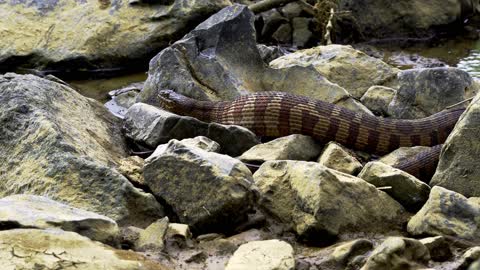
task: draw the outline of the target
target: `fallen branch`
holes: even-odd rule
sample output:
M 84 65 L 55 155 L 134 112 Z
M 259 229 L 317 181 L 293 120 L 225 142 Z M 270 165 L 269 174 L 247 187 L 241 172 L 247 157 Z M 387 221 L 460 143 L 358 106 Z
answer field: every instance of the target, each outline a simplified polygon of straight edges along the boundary
M 248 6 L 251 11 L 256 14 L 266 11 L 270 10 L 270 9 L 282 6 L 288 4 L 288 3 L 297 1 L 299 0 L 262 0 L 262 1 L 252 4 Z

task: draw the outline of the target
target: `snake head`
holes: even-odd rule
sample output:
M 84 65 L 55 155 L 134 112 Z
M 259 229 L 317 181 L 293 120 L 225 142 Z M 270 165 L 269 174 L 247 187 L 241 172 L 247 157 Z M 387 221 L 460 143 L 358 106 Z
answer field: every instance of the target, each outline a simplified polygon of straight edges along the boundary
M 175 108 L 176 102 L 174 97 L 179 94 L 176 93 L 172 90 L 162 90 L 158 92 L 158 98 L 160 107 L 166 110 L 171 111 Z

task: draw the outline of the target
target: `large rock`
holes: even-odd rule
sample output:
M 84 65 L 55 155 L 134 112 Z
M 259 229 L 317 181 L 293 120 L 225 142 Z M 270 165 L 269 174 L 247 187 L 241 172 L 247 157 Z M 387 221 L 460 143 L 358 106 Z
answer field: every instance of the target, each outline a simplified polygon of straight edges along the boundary
M 420 209 L 428 199 L 430 191 L 430 187 L 426 184 L 409 174 L 380 162 L 374 162 L 376 161 L 367 163 L 363 169 L 359 174 L 358 177 L 378 187 L 391 187 L 385 190 L 386 193 L 399 202 L 408 210 L 414 212 Z
M 127 113 L 124 124 L 124 132 L 127 137 L 140 144 L 153 148 L 172 139 L 179 139 L 192 138 L 198 136 L 205 136 L 219 143 L 221 147 L 222 152 L 231 156 L 237 156 L 260 142 L 254 133 L 245 128 L 238 126 L 228 126 L 215 123 L 206 123 L 191 117 L 181 116 L 162 110 L 150 105 L 142 103 L 137 103 L 130 108 Z
M 308 136 L 298 134 L 295 134 L 279 138 L 278 138 L 269 142 L 257 145 L 253 147 L 241 155 L 239 159 L 248 163 L 262 163 L 269 160 L 303 160 L 308 161 L 314 159 L 319 155 L 322 148 L 314 139 Z
M 145 181 L 155 195 L 159 197 L 170 206 L 181 222 L 190 225 L 193 231 L 199 232 L 228 231 L 245 218 L 254 201 L 254 194 L 252 190 L 253 178 L 247 167 L 238 160 L 225 155 L 206 151 L 196 147 L 189 147 L 176 140 L 171 140 L 163 151 L 157 151 L 145 161 L 144 173 Z
M 0 199 L 0 227 L 6 228 L 34 228 L 41 229 L 56 228 L 68 231 L 76 232 L 93 240 L 109 243 L 115 243 L 119 235 L 119 230 L 117 224 L 112 220 L 106 217 L 90 212 L 68 206 L 41 196 L 29 195 L 13 195 Z
M 298 235 L 306 240 L 317 241 L 348 232 L 372 232 L 391 231 L 400 228 L 405 221 L 405 212 L 402 206 L 385 194 L 363 180 L 328 168 L 315 162 L 295 161 L 268 161 L 262 165 L 254 175 L 254 180 L 260 191 L 261 196 L 260 203 L 262 207 L 293 229 Z
M 149 75 L 143 91 L 140 95 L 139 101 L 158 106 L 158 91 L 166 89 L 172 89 L 186 96 L 200 100 L 231 100 L 240 95 L 261 91 L 282 91 L 316 98 L 334 103 L 347 99 L 351 99 L 347 91 L 341 87 L 329 81 L 312 67 L 297 67 L 274 69 L 266 67 L 256 45 L 253 13 L 245 6 L 235 5 L 223 9 L 199 25 L 183 38 L 161 52 L 150 61 Z M 360 104 L 356 103 L 358 108 L 367 109 Z
M 117 250 L 89 239 L 76 233 L 57 230 L 16 229 L 14 230 L 0 231 L 0 264 L 4 270 L 17 269 L 56 269 L 73 270 L 77 269 L 86 270 L 108 269 L 115 270 L 167 270 L 167 268 L 156 262 L 152 261 L 137 253 L 131 251 Z
M 381 39 L 421 38 L 422 39 L 430 38 L 440 29 L 462 21 L 470 15 L 474 13 L 478 4 L 478 0 L 469 1 L 457 0 L 443 1 L 445 0 L 434 0 L 430 1 L 416 0 L 393 1 L 383 0 L 342 0 L 338 2 L 339 6 L 338 10 L 347 12 L 348 15 L 340 16 L 340 20 L 336 22 L 341 26 L 336 28 L 336 37 L 344 42 L 352 41 L 351 38 L 356 29 L 360 40 Z
M 294 251 L 291 245 L 285 242 L 278 240 L 267 240 L 265 241 L 254 241 L 241 245 L 235 252 L 226 265 L 225 270 L 242 270 L 246 269 L 257 270 L 291 270 L 295 269 Z
M 329 45 L 327 46 L 320 46 L 295 52 L 276 59 L 270 62 L 270 66 L 276 68 L 284 68 L 292 66 L 308 66 L 313 65 L 318 72 L 327 78 L 331 82 L 336 83 L 344 88 L 356 98 L 360 98 L 372 85 L 382 85 L 395 78 L 399 70 L 387 64 L 379 59 L 371 57 L 349 46 L 343 45 Z
M 48 195 L 49 198 L 66 203 L 71 206 L 95 212 L 109 217 L 121 224 L 130 223 L 143 226 L 163 215 L 163 210 L 153 196 L 134 188 L 132 184 L 114 168 L 121 157 L 126 156 L 124 140 L 121 135 L 120 122 L 115 118 L 100 104 L 95 101 L 82 96 L 67 86 L 30 75 L 8 74 L 0 77 L 0 149 L 0 180 L 0 197 L 16 194 L 25 194 Z
M 442 149 L 438 166 L 436 171 L 429 185 L 439 185 L 443 187 L 457 192 L 469 197 L 473 196 L 480 197 L 480 166 L 478 166 L 480 159 L 480 142 L 478 134 L 480 133 L 480 95 L 477 95 L 465 112 L 460 118 L 455 127 L 447 139 Z
M 467 72 L 456 68 L 430 68 L 428 69 L 416 69 L 403 71 L 398 74 L 398 78 L 394 86 L 398 89 L 395 96 L 389 105 L 388 110 L 388 114 L 394 118 L 406 118 L 410 119 L 426 117 L 443 110 L 450 106 L 466 99 L 471 93 L 474 87 L 473 80 Z
M 388 238 L 372 252 L 365 265 L 360 270 L 416 270 L 422 268 L 422 266 L 427 264 L 430 259 L 429 250 L 419 241 L 415 239 L 398 237 L 392 237 Z
M 375 85 L 370 87 L 363 95 L 360 100 L 367 108 L 378 115 L 388 116 L 388 107 L 390 103 L 394 98 L 397 91 L 395 89 L 383 86 L 379 86 Z
M 467 198 L 457 193 L 438 186 L 432 188 L 428 201 L 418 213 L 409 220 L 407 230 L 413 235 L 434 235 L 453 236 L 471 241 L 480 242 L 480 221 L 478 218 L 480 214 L 480 199 L 477 197 Z
M 0 1 L 0 29 L 2 29 L 2 43 L 0 47 L 0 67 L 11 70 L 19 66 L 40 70 L 59 71 L 70 71 L 87 70 L 94 71 L 99 69 L 112 70 L 139 68 L 144 68 L 144 62 L 152 57 L 160 50 L 189 31 L 193 26 L 215 12 L 232 3 L 227 0 L 181 0 L 169 1 L 172 5 L 146 5 L 132 6 L 126 1 L 108 1 L 44 0 L 30 3 L 14 1 Z

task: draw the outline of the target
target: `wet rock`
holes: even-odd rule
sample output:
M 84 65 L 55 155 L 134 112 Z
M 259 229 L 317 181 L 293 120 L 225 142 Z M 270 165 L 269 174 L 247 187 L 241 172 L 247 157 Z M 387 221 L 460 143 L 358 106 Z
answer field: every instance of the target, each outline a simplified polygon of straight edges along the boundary
M 395 78 L 399 70 L 378 59 L 369 56 L 349 46 L 341 45 L 330 45 L 326 46 L 319 46 L 314 48 L 302 50 L 279 58 L 271 62 L 270 66 L 276 68 L 283 68 L 297 65 L 300 66 L 306 66 L 313 65 L 318 72 L 324 76 L 330 81 L 339 85 L 345 89 L 356 98 L 360 98 L 372 85 L 382 85 Z
M 480 144 L 478 139 L 478 135 L 480 131 L 480 96 L 477 95 L 457 123 L 450 135 L 445 142 L 441 152 L 439 163 L 436 171 L 429 185 L 438 185 L 453 191 L 463 194 L 464 196 L 471 197 L 471 196 L 480 197 L 480 168 L 478 165 L 480 154 Z
M 261 197 L 260 201 L 261 207 L 292 228 L 302 239 L 316 242 L 329 241 L 334 236 L 349 232 L 367 231 L 376 232 L 397 230 L 405 220 L 405 212 L 402 206 L 385 194 L 363 180 L 328 168 L 315 162 L 295 161 L 268 161 L 262 165 L 254 175 L 254 180 L 260 191 Z
M 453 255 L 450 248 L 449 243 L 445 237 L 441 236 L 437 236 L 435 237 L 431 237 L 425 238 L 420 240 L 420 242 L 426 246 L 429 251 L 432 260 L 437 261 L 445 261 L 451 258 Z
M 119 163 L 118 171 L 123 175 L 133 184 L 137 186 L 145 186 L 145 182 L 143 177 L 143 173 L 144 159 L 137 156 L 132 156 L 121 159 Z
M 391 188 L 383 190 L 408 210 L 414 212 L 420 209 L 425 203 L 429 197 L 430 189 L 428 185 L 409 174 L 385 164 L 381 162 L 374 162 L 376 161 L 367 163 L 361 172 L 359 173 L 358 177 L 378 187 L 391 187 Z
M 206 151 L 195 147 L 189 147 L 176 140 L 171 140 L 164 151 L 153 155 L 147 159 L 144 169 L 145 180 L 153 193 L 170 206 L 181 222 L 190 226 L 194 232 L 228 231 L 245 218 L 254 201 L 254 195 L 251 189 L 253 181 L 252 176 L 248 168 L 239 161 L 228 156 Z
M 367 108 L 373 112 L 378 115 L 383 115 L 388 116 L 388 107 L 395 95 L 397 91 L 391 88 L 383 86 L 372 86 L 367 90 L 360 100 Z
M 257 136 L 247 129 L 239 126 L 227 126 L 214 123 L 206 123 L 191 117 L 181 116 L 162 110 L 150 105 L 139 103 L 132 106 L 127 113 L 124 123 L 124 132 L 126 136 L 136 142 L 147 146 L 153 148 L 172 139 L 178 139 L 193 138 L 199 136 L 205 136 L 219 143 L 223 153 L 233 156 L 237 156 L 259 143 Z
M 313 33 L 310 31 L 309 26 L 311 22 L 311 18 L 300 17 L 292 19 L 292 23 L 293 33 L 292 37 L 293 45 L 301 48 L 305 47 L 313 36 Z
M 0 77 L 0 149 L 0 162 L 2 166 L 0 170 L 0 197 L 16 194 L 48 195 L 51 199 L 65 203 L 71 206 L 107 216 L 121 225 L 128 224 L 143 226 L 164 215 L 163 209 L 151 194 L 147 194 L 136 188 L 114 168 L 122 157 L 126 157 L 126 147 L 120 131 L 121 122 L 115 118 L 100 104 L 95 101 L 82 96 L 67 86 L 30 75 L 7 74 Z
M 436 186 L 431 190 L 429 199 L 420 211 L 409 220 L 407 230 L 413 235 L 433 235 L 454 236 L 463 239 L 473 241 L 480 241 L 480 234 L 478 217 L 480 214 L 480 201 L 474 197 L 468 199 L 460 194 L 446 189 L 442 187 Z
M 458 31 L 458 28 L 451 26 L 462 21 L 475 12 L 477 1 L 465 1 L 457 0 L 445 2 L 441 0 L 437 0 L 426 2 L 419 0 L 410 0 L 399 2 L 386 2 L 383 0 L 368 0 L 364 1 L 346 0 L 341 0 L 338 4 L 338 11 L 348 12 L 349 16 L 342 16 L 337 22 L 339 26 L 336 30 L 337 41 L 348 42 L 355 40 L 386 39 L 395 41 L 410 38 L 429 39 L 442 30 L 450 28 L 453 32 Z
M 165 270 L 169 269 L 156 262 L 150 260 L 139 254 L 131 251 L 117 250 L 85 237 L 73 232 L 67 232 L 59 230 L 15 229 L 14 230 L 0 231 L 0 263 L 3 269 L 63 269 L 67 270 L 80 269 L 90 270 L 99 269 L 106 269 L 119 270 L 123 269 L 140 270 Z
M 198 26 L 186 36 L 155 56 L 150 63 L 149 75 L 144 88 L 139 97 L 139 101 L 154 105 L 159 105 L 157 96 L 159 91 L 166 89 L 173 89 L 183 95 L 199 100 L 231 100 L 237 97 L 251 92 L 270 91 L 286 91 L 291 93 L 319 99 L 332 103 L 351 98 L 346 90 L 329 81 L 314 68 L 306 65 L 284 68 L 272 68 L 266 67 L 257 48 L 253 23 L 255 15 L 245 6 L 235 5 L 223 9 Z
M 266 143 L 260 144 L 253 147 L 244 153 L 238 158 L 244 162 L 260 164 L 269 160 L 311 160 L 318 156 L 322 148 L 315 140 L 308 136 L 297 134 L 291 135 L 279 138 Z
M 457 103 L 467 98 L 468 89 L 473 87 L 473 81 L 470 75 L 465 71 L 455 68 L 431 68 L 429 69 L 418 69 L 402 71 L 398 74 L 398 78 L 396 82 L 397 93 L 388 108 L 388 114 L 395 118 L 406 118 L 410 119 L 427 117 L 428 116 L 441 111 L 445 109 L 449 106 Z
M 67 72 L 82 71 L 87 70 L 87 73 L 111 72 L 129 69 L 133 67 L 144 68 L 142 62 L 150 58 L 160 50 L 189 31 L 192 26 L 224 7 L 232 3 L 227 0 L 199 0 L 193 1 L 177 0 L 170 5 L 145 5 L 134 8 L 129 5 L 128 1 L 79 2 L 74 0 L 64 1 L 38 1 L 28 5 L 24 2 L 0 1 L 0 15 L 3 19 L 0 23 L 0 29 L 4 29 L 2 37 L 3 42 L 0 46 L 0 66 L 10 69 L 21 66 L 42 71 Z
M 295 267 L 294 252 L 292 246 L 283 241 L 277 240 L 267 240 L 265 241 L 254 241 L 241 245 L 235 252 L 226 265 L 225 270 L 241 270 L 245 269 L 260 270 L 293 270 Z
M 45 197 L 30 195 L 13 195 L 0 199 L 0 229 L 27 228 L 44 229 L 55 228 L 63 230 L 76 232 L 93 240 L 111 244 L 115 244 L 118 239 L 119 231 L 117 224 L 110 218 L 69 206 L 49 199 Z
M 331 255 L 332 259 L 343 266 L 348 266 L 352 260 L 353 262 L 357 256 L 362 256 L 373 249 L 373 243 L 366 239 L 358 239 L 346 243 L 339 246 L 335 249 Z
M 104 105 L 115 115 L 121 118 L 123 118 L 128 110 L 132 105 L 136 103 L 137 96 L 143 88 L 144 82 L 134 83 L 120 89 L 114 90 L 109 92 L 109 95 L 112 99 Z
M 473 247 L 469 249 L 462 255 L 461 259 L 461 263 L 459 267 L 458 266 L 458 270 L 466 270 L 464 269 L 473 270 L 477 270 L 476 265 L 478 265 L 478 260 L 480 260 L 480 247 Z
M 139 238 L 135 244 L 135 249 L 139 251 L 146 251 L 161 252 L 164 247 L 164 239 L 168 229 L 169 225 L 169 221 L 168 216 L 164 218 L 160 219 L 150 225 L 144 230 L 139 233 Z
M 361 270 L 383 270 L 387 269 L 396 270 L 413 270 L 421 268 L 424 268 L 423 265 L 427 264 L 430 259 L 430 255 L 428 249 L 419 241 L 415 239 L 398 237 L 391 237 L 386 239 L 383 243 L 374 250 Z
M 345 173 L 352 175 L 356 175 L 363 167 L 361 163 L 350 153 L 344 147 L 339 144 L 334 142 L 331 142 L 326 145 L 317 161 L 320 163 L 320 164 L 332 169 Z

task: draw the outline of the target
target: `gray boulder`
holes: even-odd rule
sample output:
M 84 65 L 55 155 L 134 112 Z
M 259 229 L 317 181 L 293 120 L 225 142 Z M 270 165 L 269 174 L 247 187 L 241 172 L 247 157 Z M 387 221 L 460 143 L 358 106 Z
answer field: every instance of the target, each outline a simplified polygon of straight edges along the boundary
M 0 1 L 0 9 L 2 36 L 3 41 L 0 45 L 0 67 L 11 70 L 17 67 L 24 67 L 40 70 L 59 72 L 75 72 L 76 77 L 81 69 L 93 72 L 100 70 L 108 71 L 137 68 L 143 66 L 142 62 L 150 58 L 161 49 L 167 47 L 169 43 L 179 38 L 190 30 L 192 26 L 224 7 L 232 3 L 227 0 L 176 0 L 160 5 L 145 5 L 133 7 L 126 1 L 85 1 L 67 0 L 61 1 L 45 0 L 31 3 Z
M 0 149 L 0 165 L 0 197 L 16 194 L 31 194 L 45 196 L 68 205 L 107 216 L 122 225 L 127 224 L 143 226 L 163 216 L 163 209 L 153 196 L 135 188 L 130 182 L 115 169 L 120 159 L 126 156 L 124 139 L 121 134 L 121 123 L 100 104 L 92 99 L 85 98 L 69 87 L 31 75 L 6 74 L 0 77 Z
M 327 46 L 320 46 L 295 52 L 276 59 L 270 63 L 270 66 L 276 68 L 284 68 L 294 66 L 302 66 L 304 67 L 312 65 L 316 70 L 330 81 L 341 86 L 356 98 L 361 98 L 364 93 L 373 85 L 383 85 L 391 80 L 395 79 L 399 70 L 376 58 L 371 57 L 360 51 L 356 50 L 350 46 L 342 45 L 329 45 Z
M 408 232 L 413 235 L 429 235 L 452 236 L 459 238 L 476 242 L 480 242 L 480 221 L 478 217 L 480 214 L 480 199 L 477 197 L 467 198 L 457 193 L 438 186 L 432 188 L 429 199 L 420 211 L 409 220 L 407 228 Z
M 363 95 L 360 100 L 365 106 L 373 112 L 379 115 L 383 115 L 388 116 L 388 109 L 389 105 L 395 96 L 396 90 L 388 87 L 375 85 L 370 87 Z
M 260 142 L 254 133 L 245 128 L 238 126 L 228 126 L 215 123 L 206 123 L 191 117 L 177 115 L 144 103 L 137 103 L 130 108 L 126 115 L 124 123 L 124 132 L 127 137 L 140 144 L 153 148 L 172 139 L 178 139 L 193 138 L 199 136 L 205 136 L 220 144 L 222 153 L 232 156 L 237 156 Z
M 438 167 L 430 183 L 431 186 L 438 185 L 448 189 L 462 194 L 467 197 L 475 196 L 480 198 L 480 166 L 478 166 L 480 159 L 480 141 L 478 135 L 480 131 L 480 95 L 477 95 L 457 123 L 450 135 L 445 142 L 441 152 Z
M 429 197 L 430 189 L 428 185 L 409 174 L 380 162 L 374 162 L 376 161 L 367 163 L 363 169 L 359 174 L 358 177 L 378 187 L 388 187 L 384 191 L 410 211 L 415 212 L 423 206 Z
M 110 218 L 69 206 L 49 199 L 45 197 L 30 195 L 13 195 L 0 199 L 0 224 L 11 229 L 15 228 L 58 229 L 76 232 L 93 240 L 113 244 L 118 240 L 119 233 L 119 229 L 116 223 Z
M 260 191 L 260 203 L 261 207 L 289 226 L 302 238 L 309 241 L 326 241 L 329 237 L 350 232 L 381 232 L 398 230 L 405 221 L 405 211 L 402 206 L 385 194 L 363 180 L 328 168 L 315 162 L 295 161 L 268 161 L 262 165 L 254 175 L 254 180 Z
M 430 68 L 428 69 L 416 69 L 403 71 L 399 73 L 394 88 L 398 89 L 395 96 L 389 105 L 388 110 L 388 114 L 395 118 L 406 118 L 410 119 L 426 117 L 443 110 L 450 106 L 466 99 L 470 93 L 469 89 L 474 88 L 473 80 L 467 72 L 456 68 Z
M 255 197 L 252 188 L 253 180 L 249 169 L 239 161 L 228 156 L 206 151 L 196 147 L 189 147 L 176 140 L 171 140 L 163 151 L 157 151 L 145 161 L 144 173 L 145 181 L 154 194 L 162 199 L 178 217 L 181 222 L 189 225 L 193 231 L 198 232 L 227 231 L 232 230 L 234 225 L 246 218 L 246 214 L 253 205 Z
M 328 81 L 315 68 L 298 66 L 286 68 L 268 68 L 264 63 L 256 45 L 253 13 L 246 6 L 235 5 L 223 9 L 199 25 L 183 38 L 161 52 L 151 60 L 148 78 L 143 91 L 139 97 L 139 101 L 154 105 L 159 105 L 157 95 L 159 90 L 171 89 L 184 95 L 199 100 L 231 100 L 240 95 L 262 91 L 279 91 L 288 92 L 320 99 L 333 103 L 350 98 L 349 94 L 341 87 Z

